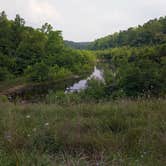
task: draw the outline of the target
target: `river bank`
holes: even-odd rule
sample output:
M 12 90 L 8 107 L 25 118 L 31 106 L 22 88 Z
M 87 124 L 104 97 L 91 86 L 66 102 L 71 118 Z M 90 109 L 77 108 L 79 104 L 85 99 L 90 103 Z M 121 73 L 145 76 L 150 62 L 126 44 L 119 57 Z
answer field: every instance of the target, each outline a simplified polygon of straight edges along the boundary
M 0 95 L 4 95 L 8 97 L 9 101 L 12 101 L 21 100 L 24 102 L 29 100 L 29 102 L 36 102 L 40 100 L 44 97 L 50 92 L 48 91 L 70 91 L 73 86 L 75 87 L 76 83 L 78 85 L 77 88 L 79 89 L 85 88 L 87 80 L 88 79 L 90 78 L 88 76 L 89 74 L 91 78 L 93 76 L 101 77 L 101 73 L 95 67 L 94 70 L 91 75 L 90 75 L 90 71 L 86 72 L 82 72 L 81 75 L 72 75 L 68 77 L 61 79 L 50 81 L 40 82 L 36 83 L 32 82 L 28 82 L 24 79 L 12 80 L 11 81 L 10 83 L 1 82 L 0 91 Z M 83 81 L 85 81 L 85 83 L 83 84 L 78 84 Z
M 0 95 L 4 95 L 9 97 L 9 99 L 13 101 L 14 100 L 17 98 L 27 99 L 27 100 L 32 96 L 40 96 L 42 92 L 43 93 L 47 93 L 50 90 L 57 89 L 55 88 L 60 88 L 60 89 L 64 88 L 69 85 L 68 84 L 72 85 L 73 81 L 77 81 L 82 78 L 83 78 L 85 74 L 81 76 L 71 76 L 67 78 L 61 79 L 58 80 L 39 83 L 28 83 L 24 82 L 21 84 L 11 85 L 10 87 L 2 88 L 4 89 L 0 91 Z

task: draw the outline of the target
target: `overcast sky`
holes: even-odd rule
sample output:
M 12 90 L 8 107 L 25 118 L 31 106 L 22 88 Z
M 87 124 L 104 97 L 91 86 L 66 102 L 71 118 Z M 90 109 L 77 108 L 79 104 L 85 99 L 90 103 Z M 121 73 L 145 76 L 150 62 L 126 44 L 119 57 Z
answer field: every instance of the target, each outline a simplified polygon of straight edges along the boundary
M 112 33 L 121 30 L 127 29 L 128 27 L 135 26 L 139 24 L 142 24 L 150 19 L 157 18 L 161 16 L 166 16 L 166 0 L 0 0 L 0 11 L 5 10 L 9 18 L 13 19 L 17 13 L 21 15 L 25 20 L 27 25 L 35 27 L 41 27 L 42 23 L 48 22 L 55 28 L 63 31 L 64 39 L 76 41 L 91 41 L 95 39 Z

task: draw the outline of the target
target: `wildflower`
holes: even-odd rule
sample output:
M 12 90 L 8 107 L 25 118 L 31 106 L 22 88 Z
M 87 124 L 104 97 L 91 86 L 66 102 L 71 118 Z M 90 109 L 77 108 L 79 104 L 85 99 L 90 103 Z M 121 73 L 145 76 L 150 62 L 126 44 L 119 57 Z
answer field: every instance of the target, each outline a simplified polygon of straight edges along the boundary
M 28 119 L 32 116 L 29 115 L 27 115 L 26 118 Z
M 38 130 L 35 128 L 34 127 L 33 132 L 36 132 Z
M 29 137 L 30 137 L 30 134 L 26 135 Z
M 96 166 L 99 166 L 99 163 L 96 163 Z
M 49 125 L 48 121 L 46 124 L 45 122 L 45 126 L 49 126 Z
M 4 136 L 7 141 L 11 142 L 12 140 L 12 136 L 10 132 L 6 132 Z
M 145 151 L 142 153 L 145 155 L 148 153 Z

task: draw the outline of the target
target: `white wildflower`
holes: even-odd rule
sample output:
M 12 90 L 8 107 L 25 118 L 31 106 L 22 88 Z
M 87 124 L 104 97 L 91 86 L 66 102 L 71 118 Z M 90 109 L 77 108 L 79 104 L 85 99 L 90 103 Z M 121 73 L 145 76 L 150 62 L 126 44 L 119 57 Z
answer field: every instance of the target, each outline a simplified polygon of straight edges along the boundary
M 12 136 L 10 132 L 5 132 L 5 135 L 4 136 L 7 141 L 11 142 L 12 140 Z
M 45 122 L 45 126 L 49 126 L 49 125 L 48 121 L 46 124 Z
M 35 128 L 33 128 L 33 132 L 36 132 L 38 130 Z
M 142 153 L 145 155 L 148 153 L 145 151 Z
M 28 119 L 32 117 L 29 115 L 26 116 L 27 120 Z

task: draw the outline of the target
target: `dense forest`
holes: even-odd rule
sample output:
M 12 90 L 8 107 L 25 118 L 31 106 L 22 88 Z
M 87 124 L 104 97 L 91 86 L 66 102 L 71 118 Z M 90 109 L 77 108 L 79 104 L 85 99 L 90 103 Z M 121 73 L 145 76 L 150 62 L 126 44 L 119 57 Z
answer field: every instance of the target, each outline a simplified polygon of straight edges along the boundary
M 2 81 L 18 77 L 25 77 L 29 80 L 34 81 L 38 81 L 53 80 L 58 78 L 62 78 L 74 74 L 76 74 L 87 71 L 91 69 L 91 64 L 93 64 L 96 58 L 90 52 L 84 51 L 74 50 L 65 46 L 61 33 L 61 31 L 53 30 L 53 28 L 50 24 L 46 23 L 40 28 L 36 29 L 31 27 L 25 26 L 25 20 L 18 15 L 17 14 L 14 20 L 8 20 L 6 13 L 1 11 L 0 16 L 0 81 Z
M 132 97 L 137 96 L 164 96 L 166 93 L 166 80 L 165 75 L 166 77 L 166 44 L 160 44 L 155 46 L 133 47 L 125 47 L 115 48 L 108 50 L 98 51 L 96 52 L 97 56 L 105 60 L 108 65 L 105 70 L 105 78 L 107 87 L 106 88 L 106 94 L 113 96 L 128 96 Z
M 120 31 L 108 36 L 100 38 L 92 42 L 79 42 L 65 41 L 66 45 L 76 49 L 82 49 L 101 50 L 108 49 L 118 47 L 128 46 L 135 47 L 139 47 L 147 45 L 151 45 L 162 44 L 166 42 L 166 17 L 162 17 L 158 19 L 154 19 L 149 21 L 143 25 L 142 26 L 140 25 L 136 27 L 132 27 L 127 30 Z
M 136 27 L 129 28 L 128 30 L 124 30 L 119 32 L 117 32 L 111 35 L 101 38 L 98 39 L 93 42 L 85 43 L 84 47 L 81 47 L 83 45 L 80 43 L 67 43 L 70 47 L 72 44 L 72 47 L 76 48 L 80 48 L 96 50 L 102 50 L 116 47 L 127 46 L 136 47 L 140 47 L 144 45 L 150 45 L 161 44 L 166 42 L 166 17 L 160 17 L 162 18 L 151 20 L 149 21 L 142 26 L 140 25 Z
M 87 49 L 89 47 L 90 43 L 91 42 L 79 42 L 67 41 L 66 39 L 65 43 L 67 47 L 68 46 L 75 49 L 82 49 L 80 50 Z

